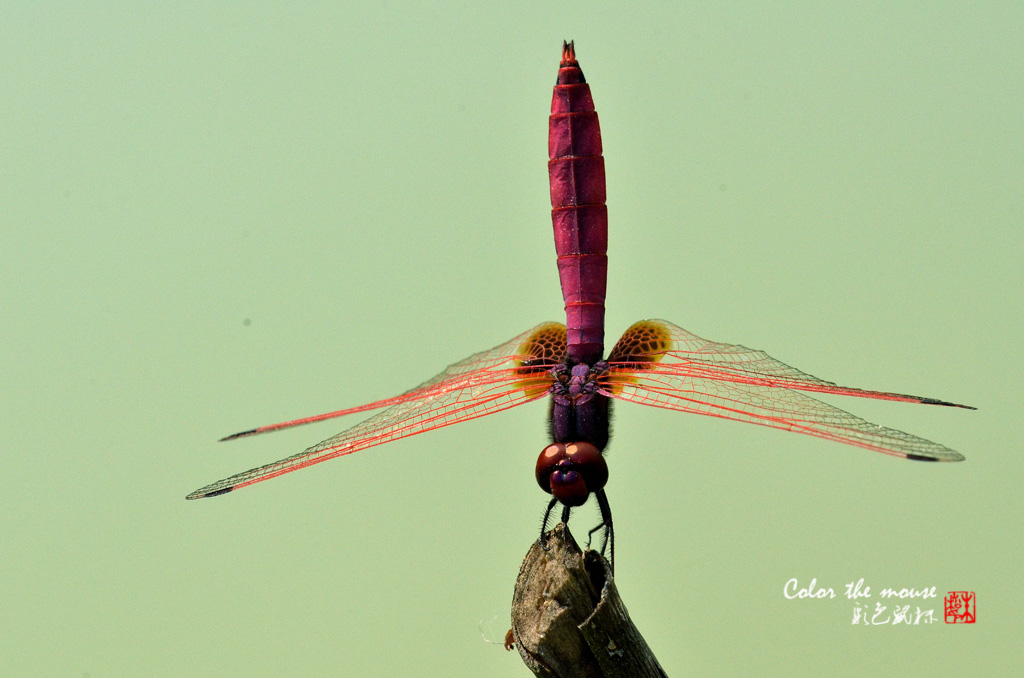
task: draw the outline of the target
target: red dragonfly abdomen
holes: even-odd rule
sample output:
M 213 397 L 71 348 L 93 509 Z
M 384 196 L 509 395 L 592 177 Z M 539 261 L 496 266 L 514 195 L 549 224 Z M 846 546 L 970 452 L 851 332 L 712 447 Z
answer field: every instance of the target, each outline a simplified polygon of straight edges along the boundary
M 554 91 L 549 122 L 549 170 L 553 228 L 561 286 L 565 304 L 568 352 L 571 362 L 592 364 L 600 360 L 603 354 L 604 317 L 607 265 L 607 218 L 605 173 L 599 124 L 589 87 L 576 60 L 572 42 L 563 45 L 563 54 Z

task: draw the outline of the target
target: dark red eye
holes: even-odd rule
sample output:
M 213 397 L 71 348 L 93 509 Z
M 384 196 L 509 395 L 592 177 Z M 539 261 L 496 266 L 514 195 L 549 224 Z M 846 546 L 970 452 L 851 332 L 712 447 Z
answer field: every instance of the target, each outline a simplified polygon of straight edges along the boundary
M 574 443 L 553 443 L 544 448 L 537 461 L 535 472 L 538 483 L 543 490 L 557 498 L 560 502 L 568 506 L 579 506 L 586 502 L 589 493 L 603 488 L 608 478 L 608 470 L 605 461 L 596 447 L 590 443 L 584 442 Z
M 580 472 L 589 491 L 593 492 L 602 488 L 606 485 L 609 473 L 607 465 L 600 452 L 593 444 L 584 442 L 566 444 L 566 453 L 574 468 Z
M 566 445 L 563 443 L 552 443 L 543 449 L 537 461 L 535 472 L 537 481 L 540 486 L 546 493 L 551 494 L 550 478 L 558 464 L 566 455 Z

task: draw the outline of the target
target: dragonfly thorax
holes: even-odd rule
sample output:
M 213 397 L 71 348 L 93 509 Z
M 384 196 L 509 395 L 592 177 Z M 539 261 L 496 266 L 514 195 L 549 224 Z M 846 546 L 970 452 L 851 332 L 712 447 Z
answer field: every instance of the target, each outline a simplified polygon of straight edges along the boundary
M 573 366 L 559 365 L 552 369 L 554 380 L 550 388 L 551 400 L 550 420 L 552 440 L 557 443 L 571 443 L 586 442 L 603 451 L 609 439 L 610 400 L 600 390 L 598 379 L 607 371 L 607 364 L 601 361 L 593 365 L 579 364 Z
M 576 364 L 571 367 L 567 365 L 559 365 L 552 369 L 555 380 L 550 390 L 552 397 L 567 404 L 570 402 L 579 404 L 587 402 L 594 394 L 598 393 L 598 384 L 597 380 L 607 369 L 607 364 L 603 361 L 599 361 L 592 366 L 582 363 Z

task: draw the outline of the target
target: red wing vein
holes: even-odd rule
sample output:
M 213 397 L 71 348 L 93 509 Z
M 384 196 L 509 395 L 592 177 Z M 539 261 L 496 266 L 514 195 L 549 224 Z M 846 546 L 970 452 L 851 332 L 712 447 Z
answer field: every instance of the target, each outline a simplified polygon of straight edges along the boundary
M 221 494 L 336 457 L 394 440 L 504 410 L 543 397 L 550 377 L 541 366 L 524 373 L 519 361 L 537 359 L 537 355 L 519 355 L 526 339 L 554 324 L 544 323 L 492 349 L 478 353 L 450 366 L 440 374 L 398 397 L 335 413 L 255 429 L 231 437 L 258 433 L 372 408 L 386 404 L 391 406 L 362 422 L 304 451 L 279 461 L 243 472 L 204 487 L 189 494 L 187 499 L 196 499 Z
M 620 374 L 629 377 L 629 382 L 622 383 L 613 373 L 608 382 L 616 384 L 614 392 L 606 387 L 605 393 L 619 399 L 646 405 L 746 422 L 810 435 L 857 446 L 900 457 L 911 457 L 924 460 L 958 461 L 963 459 L 962 455 L 944 446 L 904 432 L 874 424 L 845 411 L 792 390 L 756 384 L 730 382 L 661 372 L 660 363 L 651 370 Z
M 662 373 L 738 383 L 834 394 L 959 407 L 969 409 L 975 408 L 926 397 L 845 387 L 812 376 L 771 357 L 767 353 L 742 346 L 709 341 L 667 321 L 648 321 L 661 324 L 671 336 L 672 348 L 654 355 L 662 356 L 655 369 Z
M 230 440 L 284 429 L 356 413 L 393 406 L 406 401 L 429 398 L 438 392 L 463 383 L 471 383 L 483 373 L 491 372 L 497 368 L 507 367 L 511 360 L 524 357 L 515 354 L 526 339 L 549 323 L 543 323 L 489 350 L 479 352 L 448 366 L 443 372 L 397 396 L 363 405 L 318 415 L 258 427 L 227 436 L 220 440 Z
M 408 401 L 397 404 L 330 438 L 288 458 L 240 473 L 202 488 L 188 495 L 189 500 L 221 494 L 327 460 L 398 439 L 497 412 L 543 397 L 545 393 L 536 393 L 536 389 L 515 385 L 518 376 L 514 369 L 508 369 L 504 380 L 490 379 L 480 384 L 459 386 L 425 399 Z

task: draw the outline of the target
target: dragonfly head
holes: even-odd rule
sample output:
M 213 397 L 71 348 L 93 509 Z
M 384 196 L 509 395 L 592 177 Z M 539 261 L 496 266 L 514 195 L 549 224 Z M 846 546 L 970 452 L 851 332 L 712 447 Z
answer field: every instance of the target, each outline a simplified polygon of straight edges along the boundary
M 608 480 L 608 467 L 597 447 L 587 442 L 551 443 L 540 453 L 536 467 L 536 478 L 541 488 L 567 506 L 579 506 L 585 503 L 590 493 L 602 489 Z

